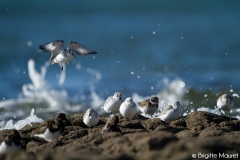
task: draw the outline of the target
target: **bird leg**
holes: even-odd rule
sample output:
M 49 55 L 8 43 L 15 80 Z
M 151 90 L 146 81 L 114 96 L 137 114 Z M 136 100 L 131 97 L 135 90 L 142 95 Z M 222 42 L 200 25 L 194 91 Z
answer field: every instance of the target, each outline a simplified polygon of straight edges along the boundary
M 231 114 L 229 109 L 230 120 L 231 122 Z
M 222 117 L 222 113 L 220 108 L 219 107 L 219 111 Z
M 63 71 L 63 67 L 62 63 L 60 63 L 61 65 L 61 71 Z

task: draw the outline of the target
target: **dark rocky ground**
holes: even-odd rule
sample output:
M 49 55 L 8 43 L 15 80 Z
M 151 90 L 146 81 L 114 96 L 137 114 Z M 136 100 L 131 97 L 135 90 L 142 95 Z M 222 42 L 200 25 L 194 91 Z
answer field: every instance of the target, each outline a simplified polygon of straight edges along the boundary
M 101 117 L 99 124 L 92 128 L 88 128 L 82 121 L 83 114 L 77 114 L 68 117 L 70 122 L 66 127 L 62 136 L 57 141 L 49 142 L 48 143 L 40 139 L 32 138 L 31 135 L 41 124 L 34 124 L 31 126 L 26 126 L 19 131 L 22 138 L 22 150 L 1 155 L 0 156 L 0 160 L 35 160 L 33 159 L 42 160 L 46 159 L 50 160 L 97 159 L 155 159 L 192 159 L 192 154 L 196 154 L 196 157 L 204 159 L 207 156 L 214 156 L 215 153 L 219 157 L 219 152 L 223 157 L 222 152 L 226 158 L 226 156 L 230 156 L 234 154 L 240 153 L 240 121 L 236 119 L 229 121 L 229 117 L 223 117 L 213 114 L 205 112 L 193 112 L 186 117 L 182 117 L 168 124 L 158 119 L 149 119 L 136 114 L 133 119 L 128 121 L 119 114 L 116 115 L 120 118 L 119 126 L 122 132 L 112 132 L 101 134 L 100 132 L 107 120 L 107 117 Z M 2 139 L 5 131 L 0 131 L 0 142 Z M 200 157 L 200 153 L 208 154 L 204 157 Z

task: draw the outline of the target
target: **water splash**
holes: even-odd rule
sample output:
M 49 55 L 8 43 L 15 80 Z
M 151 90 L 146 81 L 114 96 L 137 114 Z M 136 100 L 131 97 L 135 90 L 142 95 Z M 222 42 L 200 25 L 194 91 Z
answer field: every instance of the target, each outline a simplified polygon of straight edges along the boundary
M 91 104 L 92 108 L 93 108 L 98 111 L 99 111 L 101 106 L 103 105 L 104 101 L 104 99 L 99 96 L 96 92 L 95 90 L 95 86 L 102 78 L 102 77 L 101 73 L 96 70 L 89 68 L 88 69 L 87 67 L 86 72 L 93 75 L 93 77 L 88 83 L 91 94 L 91 98 L 92 98 Z
M 19 130 L 26 126 L 27 125 L 31 125 L 33 123 L 39 123 L 43 122 L 43 119 L 37 117 L 34 113 L 34 109 L 32 109 L 31 112 L 30 116 L 22 120 L 19 120 L 14 126 L 13 120 L 11 119 L 5 123 L 6 122 L 2 121 L 0 123 L 0 130 L 13 129 Z
M 186 88 L 185 85 L 183 85 L 184 82 L 180 79 L 174 79 L 176 80 L 169 81 L 165 81 L 164 86 L 162 90 L 156 94 L 158 96 L 159 100 L 159 110 L 161 110 L 166 107 L 166 106 L 170 104 L 172 105 L 176 100 L 180 101 L 182 107 L 188 104 L 188 101 L 184 100 L 184 96 L 186 92 Z M 137 94 L 139 93 L 133 93 L 133 98 L 135 102 L 140 102 L 145 99 L 149 99 L 151 96 L 151 95 L 143 97 L 139 95 Z
M 35 63 L 33 59 L 28 60 L 28 69 L 29 77 L 32 83 L 28 84 L 24 84 L 22 87 L 22 95 L 17 99 L 12 99 L 4 100 L 0 102 L 0 108 L 3 108 L 5 111 L 2 116 L 4 119 L 8 119 L 14 117 L 22 117 L 26 116 L 25 110 L 33 108 L 37 110 L 38 114 L 44 113 L 49 114 L 60 111 L 62 112 L 66 112 L 71 111 L 71 106 L 73 106 L 74 111 L 76 111 L 76 107 L 81 110 L 81 106 L 79 104 L 71 103 L 68 96 L 67 92 L 64 90 L 56 90 L 54 89 L 46 82 L 45 77 L 49 63 L 45 63 L 41 68 L 40 72 L 38 72 L 35 68 Z M 60 85 L 64 83 L 65 79 L 66 71 L 63 71 L 60 76 L 59 83 Z
M 221 115 L 221 113 L 218 108 L 212 109 L 205 107 L 200 107 L 202 108 L 198 108 L 197 111 L 203 111 L 215 114 L 220 115 Z
M 47 111 L 51 111 L 54 112 L 58 111 L 63 108 L 67 109 L 63 106 L 68 106 L 68 96 L 66 91 L 65 90 L 59 91 L 55 90 L 50 87 L 45 80 L 46 71 L 48 66 L 45 66 L 47 65 L 41 67 L 41 71 L 40 73 L 35 69 L 35 65 L 34 60 L 30 59 L 28 62 L 28 64 L 29 76 L 32 82 L 32 84 L 28 84 L 24 85 L 23 86 L 22 90 L 25 97 L 30 99 L 34 99 L 40 102 L 43 102 L 47 106 Z M 64 83 L 65 75 L 65 71 L 63 71 L 62 75 L 59 81 L 59 82 Z

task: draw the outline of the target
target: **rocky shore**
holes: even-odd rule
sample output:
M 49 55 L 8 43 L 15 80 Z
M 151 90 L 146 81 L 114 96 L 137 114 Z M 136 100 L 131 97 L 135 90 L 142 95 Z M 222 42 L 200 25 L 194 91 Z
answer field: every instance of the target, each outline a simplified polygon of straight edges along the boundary
M 106 122 L 108 117 L 101 116 L 99 124 L 92 128 L 87 127 L 83 122 L 83 113 L 77 114 L 67 117 L 69 121 L 62 135 L 57 141 L 47 142 L 41 139 L 31 136 L 34 132 L 41 124 L 34 124 L 26 126 L 19 131 L 22 145 L 20 151 L 10 152 L 0 155 L 0 160 L 35 160 L 33 159 L 42 160 L 46 159 L 51 160 L 89 159 L 156 159 L 190 159 L 197 158 L 201 159 L 222 158 L 229 158 L 233 159 L 240 158 L 240 121 L 233 118 L 229 122 L 229 117 L 221 116 L 206 112 L 191 112 L 188 116 L 180 118 L 170 123 L 166 123 L 157 118 L 149 119 L 137 114 L 130 120 L 125 119 L 120 114 L 116 114 L 119 118 L 119 127 L 122 132 L 111 132 L 103 134 L 100 133 Z M 0 142 L 3 138 L 3 134 L 8 130 L 0 131 Z

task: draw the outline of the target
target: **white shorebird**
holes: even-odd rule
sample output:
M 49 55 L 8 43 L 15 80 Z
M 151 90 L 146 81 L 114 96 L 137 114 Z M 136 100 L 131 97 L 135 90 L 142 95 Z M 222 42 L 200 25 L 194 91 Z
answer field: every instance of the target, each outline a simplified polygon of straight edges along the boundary
M 123 101 L 122 100 L 122 94 L 120 92 L 116 92 L 113 96 L 108 97 L 108 98 L 105 102 L 101 108 L 103 108 L 107 113 L 111 113 L 111 114 L 116 112 L 120 109 L 119 108 Z
M 55 118 L 47 120 L 44 121 L 41 128 L 38 128 L 40 129 L 36 131 L 34 136 L 36 136 L 44 139 L 45 140 L 50 142 L 59 138 L 64 130 L 65 126 L 66 116 L 64 113 L 59 113 Z
M 149 99 L 143 100 L 142 102 L 138 102 L 138 105 L 141 107 L 139 107 L 141 111 L 142 112 L 146 114 L 144 115 L 148 114 L 152 116 L 158 109 L 159 100 L 157 96 L 151 96 L 151 98 Z
M 132 118 L 137 111 L 137 107 L 132 98 L 130 97 L 128 97 L 121 105 L 119 109 L 120 113 L 126 118 L 128 119 Z
M 61 70 L 63 70 L 63 66 L 62 65 L 63 63 L 67 63 L 72 60 L 73 57 L 75 57 L 75 54 L 82 55 L 96 54 L 97 52 L 94 51 L 76 42 L 73 42 L 73 41 L 69 43 L 67 49 L 64 49 L 64 41 L 62 40 L 55 40 L 55 41 L 44 44 L 39 46 L 39 49 L 43 50 L 46 52 L 51 52 L 52 54 L 50 60 L 50 62 L 51 64 L 58 63 L 61 65 Z
M 98 113 L 93 109 L 88 109 L 84 115 L 83 117 L 83 121 L 87 126 L 92 127 L 98 124 L 98 123 L 100 119 L 100 117 Z
M 21 139 L 19 134 L 17 130 L 10 130 L 10 132 L 6 135 L 4 137 L 3 141 L 0 146 L 0 154 L 3 154 L 9 151 L 13 151 L 18 150 L 21 148 L 20 141 Z
M 219 109 L 222 115 L 221 109 L 222 110 L 229 111 L 230 120 L 231 122 L 231 115 L 230 111 L 233 107 L 234 101 L 233 103 L 233 99 L 230 95 L 224 94 L 218 98 L 217 102 L 217 106 Z
M 181 112 L 180 103 L 179 101 L 175 101 L 172 107 L 172 105 L 169 105 L 166 107 L 164 109 L 158 116 L 158 118 L 159 118 L 164 121 L 167 122 L 169 122 L 175 120 L 181 116 Z

